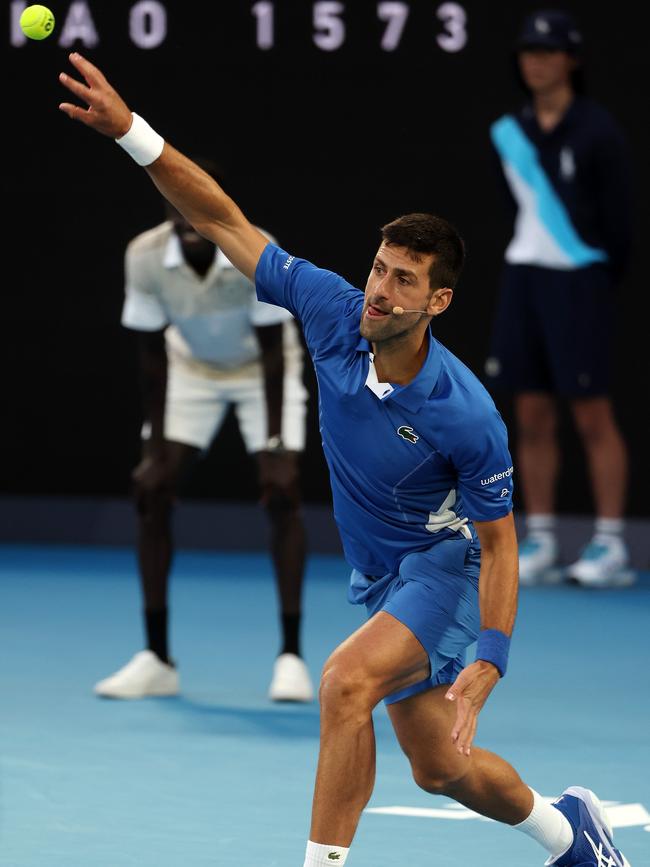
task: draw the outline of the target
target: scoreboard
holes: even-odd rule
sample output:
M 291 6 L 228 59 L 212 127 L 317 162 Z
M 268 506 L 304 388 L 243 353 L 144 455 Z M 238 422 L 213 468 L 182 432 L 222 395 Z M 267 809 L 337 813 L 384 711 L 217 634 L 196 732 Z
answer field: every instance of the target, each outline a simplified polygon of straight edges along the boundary
M 160 0 L 139 0 L 123 10 L 115 6 L 110 18 L 122 20 L 122 25 L 133 45 L 144 50 L 160 48 L 174 33 L 170 30 L 168 5 Z M 53 39 L 63 48 L 92 49 L 100 43 L 102 36 L 97 13 L 101 4 L 77 0 L 57 15 L 57 32 Z M 346 4 L 337 0 L 322 0 L 304 6 L 301 12 L 308 7 L 311 23 L 309 37 L 316 48 L 322 51 L 337 51 L 344 46 L 347 36 L 346 18 L 359 7 L 352 3 Z M 444 2 L 438 5 L 432 4 L 427 11 L 429 35 L 442 51 L 459 52 L 467 45 L 467 12 L 463 6 L 455 2 Z M 242 2 L 235 7 L 235 13 L 250 19 L 250 35 L 252 43 L 262 52 L 274 49 L 277 43 L 276 33 L 281 17 L 275 0 L 259 0 L 248 7 Z M 368 17 L 374 15 L 381 26 L 378 43 L 382 51 L 392 52 L 399 48 L 404 31 L 409 26 L 413 4 L 399 0 L 384 0 L 368 11 Z M 210 32 L 220 28 L 225 16 L 221 7 L 198 3 L 188 8 L 197 24 Z M 19 26 L 20 15 L 27 4 L 21 0 L 13 0 L 10 4 L 10 44 L 18 48 L 28 42 Z M 286 18 L 292 13 L 285 3 Z

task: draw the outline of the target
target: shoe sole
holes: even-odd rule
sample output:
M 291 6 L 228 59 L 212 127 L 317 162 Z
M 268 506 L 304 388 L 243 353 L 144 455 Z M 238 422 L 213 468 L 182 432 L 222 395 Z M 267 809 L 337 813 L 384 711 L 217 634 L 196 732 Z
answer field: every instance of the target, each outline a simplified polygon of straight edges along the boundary
M 608 841 L 613 839 L 613 833 L 604 807 L 594 792 L 583 787 L 570 787 L 562 794 L 572 796 L 582 801 L 585 805 L 592 821 L 595 825 L 604 848 L 607 850 L 606 854 L 614 860 L 618 867 L 631 867 L 625 856 L 621 853 L 622 862 Z
M 95 695 L 99 698 L 109 698 L 118 701 L 137 701 L 142 698 L 171 698 L 172 696 L 179 695 L 179 689 L 174 692 L 143 692 L 136 695 L 119 695 L 113 692 L 95 692 Z
M 137 700 L 150 697 L 171 697 L 179 694 L 181 690 L 177 689 L 172 691 L 168 690 L 152 691 L 130 694 L 106 691 L 94 690 L 95 695 L 101 698 L 120 700 Z
M 275 692 L 269 693 L 269 697 L 270 701 L 281 702 L 308 703 L 313 701 L 313 695 L 300 694 L 292 693 L 288 691 L 286 692 L 279 691 Z
M 636 583 L 637 579 L 637 573 L 633 570 L 622 570 L 604 581 L 596 582 L 567 573 L 566 582 L 588 589 L 612 589 L 629 587 Z

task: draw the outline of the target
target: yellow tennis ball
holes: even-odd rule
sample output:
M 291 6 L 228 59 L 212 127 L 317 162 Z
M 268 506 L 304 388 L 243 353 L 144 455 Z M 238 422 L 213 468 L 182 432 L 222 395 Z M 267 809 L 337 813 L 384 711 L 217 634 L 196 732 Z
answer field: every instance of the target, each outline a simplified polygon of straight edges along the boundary
M 46 7 L 42 5 L 32 5 L 25 8 L 21 15 L 19 23 L 23 33 L 29 38 L 35 40 L 42 40 L 48 37 L 54 30 L 55 21 L 53 13 Z

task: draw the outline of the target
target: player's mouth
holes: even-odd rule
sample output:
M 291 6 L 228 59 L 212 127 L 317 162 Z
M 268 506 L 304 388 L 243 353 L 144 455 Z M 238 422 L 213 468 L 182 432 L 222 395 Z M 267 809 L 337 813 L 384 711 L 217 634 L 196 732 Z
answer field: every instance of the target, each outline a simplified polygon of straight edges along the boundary
M 377 307 L 373 305 L 368 305 L 366 312 L 366 317 L 374 319 L 378 319 L 383 318 L 389 315 L 388 311 L 384 311 Z

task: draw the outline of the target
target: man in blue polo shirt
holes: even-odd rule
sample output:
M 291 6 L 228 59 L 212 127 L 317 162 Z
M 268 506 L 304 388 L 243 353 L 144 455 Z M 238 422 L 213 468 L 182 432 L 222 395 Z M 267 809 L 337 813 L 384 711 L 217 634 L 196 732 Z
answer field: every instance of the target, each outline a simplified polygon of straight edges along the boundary
M 368 607 L 369 621 L 336 649 L 324 667 L 321 685 L 321 742 L 310 835 L 303 867 L 344 863 L 362 811 L 373 791 L 375 755 L 372 709 L 383 699 L 417 783 L 427 791 L 446 794 L 487 817 L 515 826 L 540 842 L 551 854 L 546 864 L 621 867 L 627 862 L 614 846 L 602 807 L 592 791 L 578 787 L 567 789 L 553 805 L 546 804 L 501 757 L 472 746 L 479 712 L 500 676 L 504 676 L 517 599 L 517 546 L 511 510 L 512 470 L 505 429 L 491 399 L 472 374 L 431 336 L 430 321 L 448 307 L 464 260 L 464 244 L 455 229 L 442 219 L 424 214 L 407 215 L 385 226 L 363 295 L 339 276 L 279 250 L 254 227 L 213 179 L 163 140 L 142 118 L 133 114 L 97 68 L 75 53 L 69 57 L 86 84 L 62 73 L 60 82 L 87 104 L 88 109 L 64 102 L 60 108 L 69 116 L 115 139 L 148 172 L 159 189 L 200 233 L 218 245 L 241 272 L 256 282 L 259 299 L 287 307 L 301 322 L 318 377 L 323 445 L 331 473 L 335 515 L 353 572 L 349 598 Z M 478 637 L 476 661 L 464 667 L 464 650 Z

